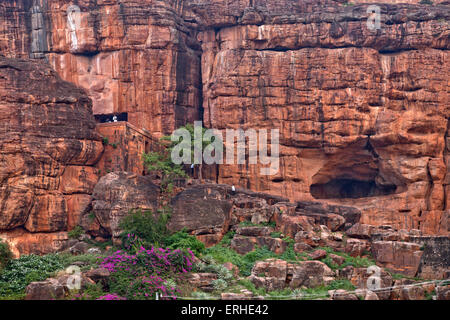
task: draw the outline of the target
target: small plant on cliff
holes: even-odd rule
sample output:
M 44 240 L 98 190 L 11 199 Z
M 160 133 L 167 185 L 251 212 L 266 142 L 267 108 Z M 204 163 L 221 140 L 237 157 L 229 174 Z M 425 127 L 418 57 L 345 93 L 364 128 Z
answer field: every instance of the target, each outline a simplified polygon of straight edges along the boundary
M 84 234 L 84 229 L 80 226 L 76 226 L 75 228 L 68 232 L 68 237 L 71 239 L 76 239 L 80 238 L 80 236 Z
M 143 160 L 145 165 L 150 172 L 156 172 L 160 174 L 161 178 L 161 187 L 164 191 L 168 191 L 174 180 L 178 178 L 182 178 L 187 176 L 185 172 L 183 171 L 182 166 L 174 164 L 171 159 L 169 152 L 152 152 L 148 153 L 143 153 Z
M 421 0 L 420 3 L 420 4 L 433 5 L 433 1 L 431 0 Z
M 12 257 L 12 254 L 7 243 L 3 242 L 0 238 L 0 272 L 8 263 Z

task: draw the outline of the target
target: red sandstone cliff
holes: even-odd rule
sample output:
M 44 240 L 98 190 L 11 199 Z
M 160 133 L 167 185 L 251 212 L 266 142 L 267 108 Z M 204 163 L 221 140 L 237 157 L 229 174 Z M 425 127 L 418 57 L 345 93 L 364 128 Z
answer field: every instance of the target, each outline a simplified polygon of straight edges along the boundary
M 376 225 L 389 224 L 397 228 L 419 229 L 428 234 L 448 233 L 449 174 L 449 60 L 449 4 L 417 5 L 418 1 L 381 1 L 381 29 L 374 31 L 367 29 L 367 1 L 353 1 L 355 5 L 347 5 L 346 1 L 316 0 L 161 1 L 143 0 L 120 1 L 116 0 L 77 1 L 81 14 L 67 14 L 72 1 L 21 1 L 7 0 L 0 3 L 0 53 L 9 57 L 47 59 L 61 77 L 85 89 L 92 100 L 94 114 L 128 113 L 129 122 L 156 135 L 170 132 L 181 124 L 202 118 L 207 126 L 217 128 L 279 128 L 281 135 L 281 166 L 279 174 L 273 177 L 260 175 L 258 166 L 221 166 L 217 181 L 288 197 L 292 200 L 318 200 L 358 207 L 362 211 L 361 222 Z
M 67 236 L 66 231 L 78 224 L 79 216 L 90 202 L 90 196 L 97 181 L 96 169 L 92 165 L 96 163 L 103 149 L 100 137 L 95 131 L 95 122 L 92 115 L 91 102 L 84 92 L 68 82 L 63 82 L 52 69 L 38 61 L 8 59 L 0 56 L 0 122 L 2 134 L 0 138 L 0 203 L 1 207 L 0 230 L 0 237 L 11 242 L 15 251 L 43 253 L 55 250 Z

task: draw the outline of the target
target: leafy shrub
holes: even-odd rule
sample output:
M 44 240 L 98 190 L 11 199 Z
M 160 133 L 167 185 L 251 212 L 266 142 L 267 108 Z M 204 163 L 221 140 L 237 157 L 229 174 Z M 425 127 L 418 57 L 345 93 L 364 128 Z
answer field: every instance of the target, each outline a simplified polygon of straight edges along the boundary
M 140 210 L 132 211 L 132 212 L 121 220 L 120 227 L 123 231 L 121 235 L 122 240 L 125 245 L 129 245 L 130 237 L 129 235 L 134 235 L 143 241 L 142 245 L 146 247 L 156 246 L 160 246 L 169 235 L 169 232 L 167 228 L 167 223 L 170 215 L 165 213 L 160 213 L 157 215 L 150 211 L 143 212 Z
M 43 256 L 32 255 L 24 256 L 20 258 L 9 262 L 0 275 L 0 295 L 5 295 L 22 294 L 29 283 L 37 281 L 43 281 L 52 276 L 54 272 L 64 269 L 64 267 L 58 255 L 54 254 Z
M 218 291 L 222 291 L 226 289 L 228 287 L 228 283 L 225 280 L 221 279 L 216 279 L 218 280 L 213 280 L 212 283 L 214 290 Z
M 231 241 L 234 237 L 235 235 L 235 231 L 230 231 L 223 237 L 220 243 L 220 245 L 224 245 L 227 246 L 231 245 Z
M 99 283 L 95 283 L 97 284 L 87 284 L 85 288 L 84 287 L 82 292 L 76 291 L 71 291 L 69 296 L 68 299 L 71 300 L 108 300 L 106 299 L 100 299 L 100 297 L 104 296 L 108 296 L 108 294 L 104 292 L 101 284 Z
M 254 265 L 256 261 L 277 257 L 277 255 L 265 247 L 261 248 L 258 248 L 253 251 L 248 253 L 244 256 L 240 255 L 230 248 L 227 247 L 217 246 L 206 249 L 207 254 L 212 256 L 214 260 L 221 264 L 227 262 L 231 262 L 239 268 L 240 272 L 243 276 L 249 276 Z
M 12 254 L 7 243 L 2 242 L 1 238 L 0 240 L 0 272 L 8 263 L 12 257 Z
M 282 232 L 272 232 L 271 235 L 272 238 L 281 238 Z
M 357 288 L 348 280 L 344 279 L 339 280 L 339 279 L 331 282 L 327 285 L 327 289 L 330 290 L 337 290 L 341 289 L 349 291 L 353 291 Z
M 157 293 L 164 299 L 176 299 L 177 290 L 175 288 L 167 287 L 164 281 L 161 277 L 154 275 L 146 277 L 137 279 L 132 282 L 129 286 L 126 292 L 126 298 L 130 300 L 147 300 L 155 298 Z
M 68 237 L 71 239 L 77 239 L 82 235 L 84 234 L 84 229 L 80 226 L 75 226 L 74 229 L 68 232 Z
M 212 273 L 217 274 L 219 279 L 221 279 L 227 282 L 227 283 L 231 281 L 233 279 L 233 275 L 231 271 L 229 270 L 224 266 L 220 264 L 215 263 L 215 261 L 209 264 L 203 263 L 198 264 L 195 266 L 196 272 L 205 273 Z
M 189 235 L 186 231 L 183 230 L 172 235 L 165 239 L 165 244 L 168 248 L 173 249 L 188 249 L 193 250 L 194 254 L 198 256 L 205 252 L 205 245 L 194 236 Z
M 174 164 L 171 159 L 170 152 L 151 152 L 149 153 L 144 153 L 142 157 L 144 164 L 150 172 L 158 172 L 161 176 L 161 182 L 160 184 L 162 189 L 168 192 L 173 183 L 176 178 L 182 178 L 187 176 L 183 169 L 181 165 Z

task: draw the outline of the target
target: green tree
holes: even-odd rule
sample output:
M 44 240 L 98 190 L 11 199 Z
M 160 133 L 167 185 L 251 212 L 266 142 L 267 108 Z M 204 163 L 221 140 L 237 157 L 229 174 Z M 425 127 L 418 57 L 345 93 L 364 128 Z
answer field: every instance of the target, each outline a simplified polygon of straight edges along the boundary
M 166 144 L 165 150 L 161 152 L 156 152 L 144 153 L 143 157 L 144 163 L 149 171 L 158 172 L 160 173 L 162 178 L 161 185 L 164 189 L 169 189 L 174 180 L 175 179 L 181 177 L 187 177 L 182 165 L 178 165 L 172 162 L 171 156 L 173 149 L 181 142 L 181 137 L 179 141 L 172 141 L 170 136 L 165 136 L 160 139 Z M 194 163 L 195 150 L 194 137 L 195 128 L 193 124 L 188 124 L 179 129 L 186 129 L 190 134 L 191 139 L 190 144 L 191 145 L 190 154 L 191 163 Z M 202 154 L 207 146 L 211 144 L 211 141 L 202 141 Z M 202 163 L 199 166 L 199 179 L 202 179 Z M 202 127 L 202 138 L 207 130 L 206 128 Z

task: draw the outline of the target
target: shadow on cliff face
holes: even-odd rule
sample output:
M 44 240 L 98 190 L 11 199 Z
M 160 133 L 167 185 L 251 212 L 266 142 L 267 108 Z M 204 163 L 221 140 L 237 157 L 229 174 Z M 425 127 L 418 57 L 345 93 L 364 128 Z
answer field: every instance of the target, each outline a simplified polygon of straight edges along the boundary
M 396 185 L 379 186 L 375 181 L 365 181 L 350 179 L 334 179 L 325 184 L 315 184 L 311 186 L 310 191 L 314 198 L 319 199 L 328 199 L 339 198 L 343 199 L 348 198 L 361 198 L 392 194 L 396 193 L 397 187 Z
M 387 161 L 382 160 L 371 145 L 369 140 L 361 141 L 343 150 L 332 156 L 313 178 L 313 182 L 310 188 L 310 192 L 313 197 L 317 199 L 354 199 L 387 195 L 398 193 L 405 191 L 406 185 L 402 178 L 387 164 Z

